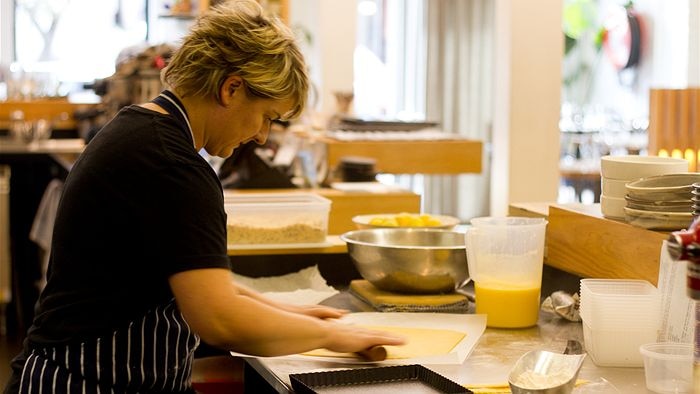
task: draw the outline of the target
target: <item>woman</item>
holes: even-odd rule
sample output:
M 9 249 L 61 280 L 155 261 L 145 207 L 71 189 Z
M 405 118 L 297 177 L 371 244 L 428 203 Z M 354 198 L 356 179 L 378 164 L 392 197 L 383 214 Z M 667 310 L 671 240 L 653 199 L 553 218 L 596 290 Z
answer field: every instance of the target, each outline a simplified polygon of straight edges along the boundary
M 237 146 L 250 141 L 265 142 L 272 122 L 297 116 L 304 109 L 308 86 L 304 61 L 287 27 L 267 18 L 255 1 L 224 2 L 199 18 L 162 74 L 168 89 L 150 103 L 126 107 L 94 137 L 67 177 L 55 224 L 48 279 L 22 354 L 13 361 L 13 377 L 5 392 L 39 393 L 106 392 L 191 392 L 190 377 L 194 351 L 201 340 L 220 348 L 260 356 L 285 355 L 321 347 L 340 352 L 353 352 L 379 345 L 400 345 L 404 341 L 391 335 L 332 322 L 344 312 L 320 306 L 303 308 L 271 302 L 253 291 L 232 283 L 226 244 L 226 222 L 221 185 L 209 164 L 197 153 L 203 147 L 209 154 L 227 158 Z

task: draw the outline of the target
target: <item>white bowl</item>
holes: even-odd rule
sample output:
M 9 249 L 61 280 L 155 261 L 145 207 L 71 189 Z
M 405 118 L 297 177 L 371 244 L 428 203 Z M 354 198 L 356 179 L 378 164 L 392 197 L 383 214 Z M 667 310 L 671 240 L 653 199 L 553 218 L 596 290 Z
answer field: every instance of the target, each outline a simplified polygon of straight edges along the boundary
M 601 177 L 602 190 L 601 190 L 603 195 L 610 197 L 620 198 L 624 198 L 627 192 L 626 184 L 631 181 L 625 180 L 610 179 L 605 177 Z
M 692 222 L 693 217 L 691 212 L 673 212 L 651 211 L 634 209 L 626 207 L 624 209 L 626 221 L 634 226 L 654 230 L 664 230 L 673 231 L 687 229 Z
M 601 175 L 609 179 L 626 180 L 635 180 L 646 177 L 657 175 L 673 173 L 680 173 L 688 171 L 688 163 L 685 159 L 666 157 L 626 155 L 628 156 L 603 156 L 601 159 Z
M 694 203 L 690 200 L 644 200 L 633 198 L 628 195 L 625 197 L 626 201 L 626 207 L 629 208 L 645 211 L 670 212 L 692 212 Z
M 602 194 L 600 200 L 601 207 L 601 211 L 604 217 L 608 218 L 619 219 L 625 219 L 625 212 L 626 200 L 623 198 L 606 196 L 605 194 Z
M 627 195 L 636 199 L 650 201 L 677 200 L 689 200 L 692 196 L 693 184 L 700 181 L 700 173 L 675 173 L 671 174 L 666 174 L 647 177 L 631 182 L 626 185 Z

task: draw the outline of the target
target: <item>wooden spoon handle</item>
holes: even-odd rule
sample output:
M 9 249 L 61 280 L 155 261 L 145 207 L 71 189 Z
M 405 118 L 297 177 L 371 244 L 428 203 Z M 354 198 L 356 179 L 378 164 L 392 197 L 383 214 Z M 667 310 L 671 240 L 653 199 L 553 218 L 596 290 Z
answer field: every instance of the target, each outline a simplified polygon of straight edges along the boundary
M 387 357 L 387 351 L 385 347 L 381 346 L 375 346 L 355 353 L 360 357 L 369 361 L 384 361 Z

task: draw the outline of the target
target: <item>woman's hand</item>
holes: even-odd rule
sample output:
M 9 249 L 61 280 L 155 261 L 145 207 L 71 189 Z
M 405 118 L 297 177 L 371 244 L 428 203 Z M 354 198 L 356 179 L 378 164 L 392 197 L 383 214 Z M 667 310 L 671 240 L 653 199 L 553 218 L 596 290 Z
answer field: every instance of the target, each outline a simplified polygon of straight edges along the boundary
M 406 342 L 405 338 L 391 333 L 369 329 L 359 326 L 334 322 L 328 322 L 334 326 L 327 331 L 328 334 L 324 348 L 335 352 L 346 353 L 353 353 L 363 351 L 378 346 L 393 346 L 404 345 Z

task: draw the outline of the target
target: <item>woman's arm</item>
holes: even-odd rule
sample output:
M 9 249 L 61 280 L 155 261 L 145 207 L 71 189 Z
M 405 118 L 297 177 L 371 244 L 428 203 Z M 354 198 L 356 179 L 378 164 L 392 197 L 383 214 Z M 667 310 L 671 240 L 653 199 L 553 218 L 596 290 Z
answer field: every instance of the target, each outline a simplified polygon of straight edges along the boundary
M 403 339 L 390 334 L 353 326 L 289 311 L 275 306 L 274 302 L 265 299 L 259 294 L 249 289 L 241 290 L 231 279 L 230 270 L 213 268 L 187 271 L 170 276 L 170 284 L 178 305 L 185 318 L 194 331 L 208 344 L 242 353 L 261 356 L 272 356 L 298 353 L 318 348 L 324 348 L 339 352 L 355 352 L 381 345 L 400 345 L 404 343 Z

